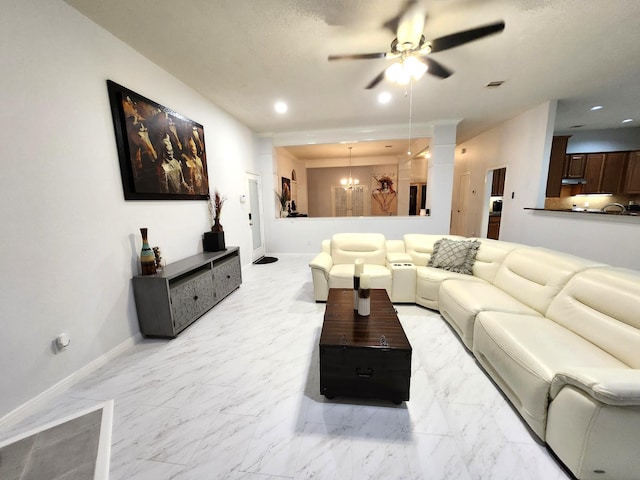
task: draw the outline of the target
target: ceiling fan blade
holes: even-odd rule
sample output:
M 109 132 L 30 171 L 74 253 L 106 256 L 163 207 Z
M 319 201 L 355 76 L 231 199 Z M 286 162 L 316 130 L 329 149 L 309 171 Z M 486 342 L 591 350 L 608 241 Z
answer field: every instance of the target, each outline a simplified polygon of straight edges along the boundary
M 399 45 L 409 44 L 414 48 L 419 45 L 424 29 L 426 18 L 426 11 L 424 5 L 417 1 L 413 1 L 408 4 L 406 9 L 402 14 L 399 20 L 397 30 L 397 40 Z
M 340 60 L 347 60 L 366 59 L 370 59 L 385 58 L 387 53 L 370 53 L 368 54 L 355 54 L 333 55 L 329 55 L 328 59 L 329 61 Z
M 428 68 L 427 73 L 436 76 L 440 78 L 448 78 L 453 72 L 442 65 L 438 62 L 428 57 L 423 57 L 422 60 L 427 64 Z
M 506 26 L 503 20 L 492 24 L 460 32 L 435 39 L 428 42 L 431 47 L 431 53 L 433 53 L 453 48 L 490 35 L 502 32 Z
M 371 89 L 375 87 L 384 79 L 385 75 L 385 70 L 383 70 L 380 74 L 375 77 L 365 88 L 367 89 Z
M 383 24 L 383 28 L 388 30 L 395 35 L 396 35 L 400 24 L 401 18 L 405 15 L 408 10 L 414 6 L 417 0 L 407 0 L 398 14 Z

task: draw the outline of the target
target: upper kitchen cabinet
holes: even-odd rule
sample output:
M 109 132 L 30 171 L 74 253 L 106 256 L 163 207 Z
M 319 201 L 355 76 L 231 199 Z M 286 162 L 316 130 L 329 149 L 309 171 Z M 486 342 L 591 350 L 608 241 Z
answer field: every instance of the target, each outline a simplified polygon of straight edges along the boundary
M 571 136 L 567 135 L 565 136 L 554 136 L 552 142 L 547 182 L 546 195 L 548 197 L 559 197 L 560 195 L 565 164 L 565 159 L 568 141 Z
M 583 193 L 600 193 L 601 179 L 605 155 L 606 154 L 588 154 L 587 156 L 585 170 L 585 178 L 586 182 L 583 188 Z
M 504 190 L 506 174 L 506 168 L 497 169 L 493 170 L 493 175 L 491 196 L 504 196 Z
M 627 157 L 627 152 L 615 152 L 611 153 L 595 153 L 587 154 L 586 158 L 585 177 L 586 182 L 583 188 L 582 192 L 586 194 L 609 193 L 620 193 L 623 189 L 623 181 L 625 172 Z
M 569 154 L 571 155 L 566 155 L 564 167 L 563 178 L 568 179 L 583 179 L 585 174 L 586 162 L 586 154 Z
M 626 172 L 625 193 L 632 194 L 640 194 L 640 151 L 634 151 L 629 153 L 628 163 Z

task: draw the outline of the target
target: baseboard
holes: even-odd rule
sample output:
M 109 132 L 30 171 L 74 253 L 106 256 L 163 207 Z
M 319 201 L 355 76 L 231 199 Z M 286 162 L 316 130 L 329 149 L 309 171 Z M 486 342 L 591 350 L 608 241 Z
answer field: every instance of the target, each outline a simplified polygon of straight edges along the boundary
M 42 402 L 46 401 L 49 397 L 71 384 L 78 381 L 97 369 L 101 367 L 142 340 L 140 332 L 129 338 L 83 367 L 60 381 L 38 395 L 7 414 L 0 419 L 0 428 L 9 421 L 13 422 L 18 421 L 27 416 L 32 409 Z

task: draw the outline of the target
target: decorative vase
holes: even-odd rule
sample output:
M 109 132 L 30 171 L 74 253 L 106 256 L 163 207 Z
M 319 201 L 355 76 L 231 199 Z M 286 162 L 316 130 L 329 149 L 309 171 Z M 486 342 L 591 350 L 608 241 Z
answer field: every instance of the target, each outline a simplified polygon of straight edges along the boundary
M 358 316 L 369 316 L 371 311 L 370 304 L 370 289 L 366 288 L 367 289 L 359 288 L 359 295 Z
M 149 245 L 147 237 L 148 228 L 139 228 L 142 236 L 142 247 L 140 255 L 141 271 L 143 275 L 152 275 L 157 273 L 156 265 L 156 257 L 153 251 Z
M 362 273 L 360 279 L 360 283 L 358 293 L 358 306 L 357 310 L 359 316 L 370 316 L 370 280 L 369 275 Z
M 354 310 L 358 311 L 359 303 L 359 298 L 360 278 L 363 272 L 364 268 L 364 259 L 359 258 L 354 261 L 354 275 L 353 284 Z
M 211 228 L 211 231 L 214 232 L 223 232 L 223 226 L 220 224 L 219 219 L 220 218 L 214 218 L 214 224 Z

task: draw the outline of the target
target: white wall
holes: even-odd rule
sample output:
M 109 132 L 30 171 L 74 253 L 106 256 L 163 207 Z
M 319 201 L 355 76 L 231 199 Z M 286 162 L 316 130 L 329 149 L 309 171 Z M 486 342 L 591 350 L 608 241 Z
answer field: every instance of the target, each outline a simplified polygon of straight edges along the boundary
M 255 171 L 256 139 L 252 132 L 189 88 L 71 8 L 61 0 L 4 0 L 0 27 L 0 102 L 3 112 L 0 189 L 0 222 L 3 226 L 0 241 L 0 313 L 5 341 L 0 353 L 0 418 L 139 333 L 130 279 L 138 272 L 137 256 L 141 245 L 139 227 L 148 227 L 150 244 L 159 246 L 168 262 L 202 251 L 201 236 L 209 227 L 205 201 L 124 201 L 106 83 L 109 78 L 204 125 L 211 187 L 228 197 L 222 217 L 228 245 L 240 245 L 243 264 L 251 260 L 251 238 L 246 220 L 248 204 L 240 204 L 240 195 L 247 192 L 245 171 Z M 57 355 L 52 349 L 52 340 L 63 331 L 71 335 L 71 347 Z
M 486 175 L 488 170 L 505 166 L 507 170 L 500 234 L 501 240 L 546 247 L 599 261 L 616 266 L 640 269 L 640 219 L 636 217 L 627 218 L 565 213 L 533 212 L 524 208 L 543 208 L 553 124 L 555 117 L 555 102 L 546 102 L 469 141 L 456 147 L 455 178 L 466 172 L 471 172 L 471 188 L 477 192 L 470 204 L 472 228 L 479 232 L 486 218 L 482 212 L 490 206 L 484 200 Z M 457 195 L 457 181 L 454 187 L 454 200 Z M 515 198 L 511 198 L 512 191 Z
M 640 149 L 640 127 L 625 127 L 623 128 L 579 131 L 581 130 L 576 130 L 561 132 L 555 132 L 554 135 L 571 135 L 568 141 L 567 150 L 568 154 L 578 153 L 623 151 Z

